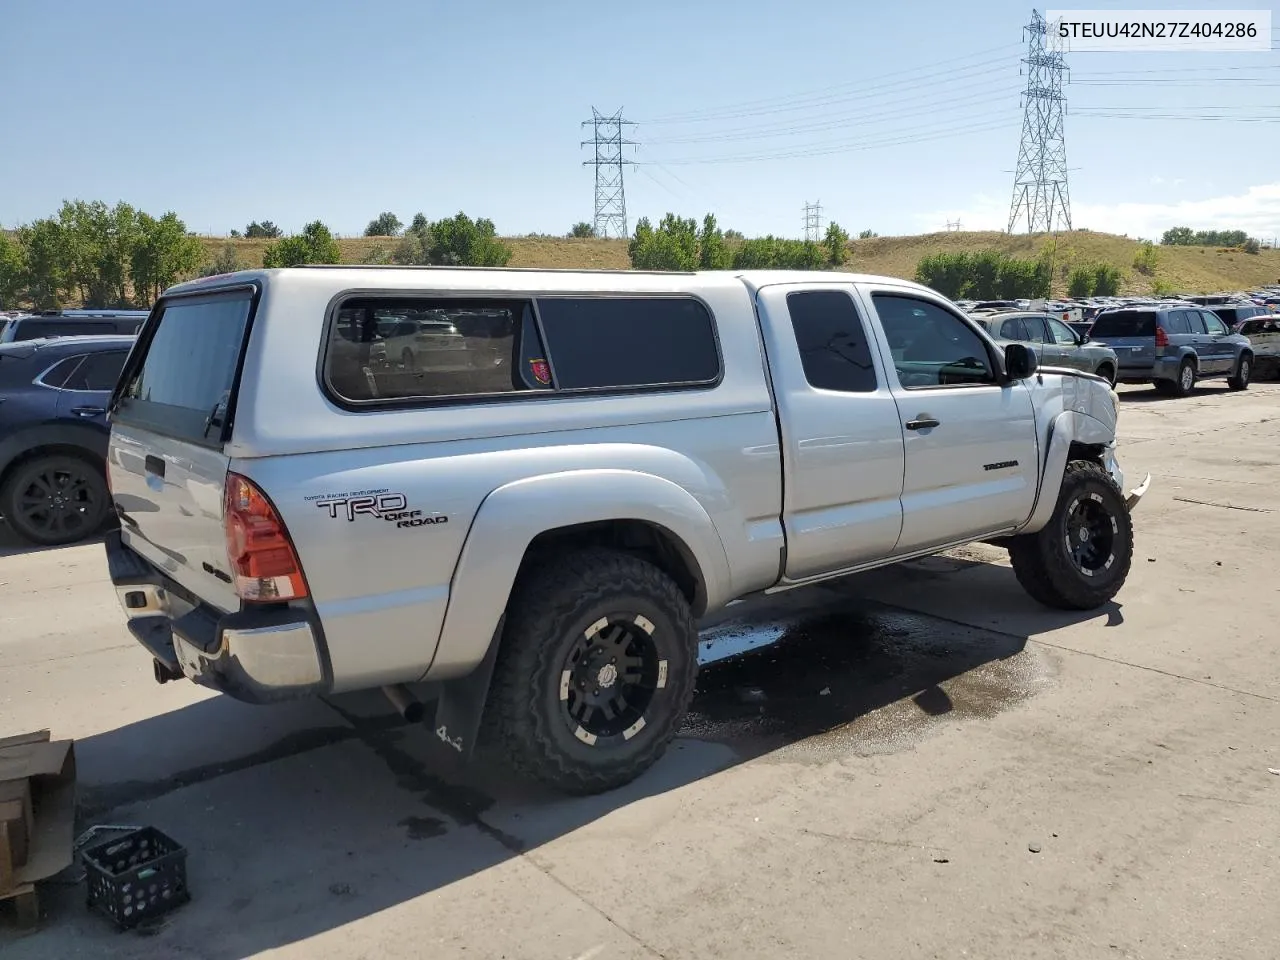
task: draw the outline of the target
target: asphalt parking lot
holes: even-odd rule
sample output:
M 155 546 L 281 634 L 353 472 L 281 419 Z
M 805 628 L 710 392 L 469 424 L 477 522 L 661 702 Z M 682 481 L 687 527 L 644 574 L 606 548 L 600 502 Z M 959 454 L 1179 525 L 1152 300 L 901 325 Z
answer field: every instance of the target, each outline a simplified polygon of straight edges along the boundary
M 0 951 L 7 960 L 132 957 L 179 958 L 420 956 L 487 958 L 1021 957 L 1274 959 L 1280 949 L 1280 775 L 1280 588 L 1280 384 L 1258 383 L 1242 394 L 1210 382 L 1186 400 L 1158 399 L 1150 389 L 1122 387 L 1121 458 L 1133 484 L 1150 470 L 1154 483 L 1135 516 L 1137 552 L 1131 578 L 1113 606 L 1085 616 L 1048 612 L 1023 595 L 1000 551 L 979 546 L 738 609 L 703 632 L 705 668 L 688 726 L 664 761 L 634 785 L 606 796 L 569 800 L 512 783 L 483 763 L 463 772 L 441 768 L 422 729 L 404 727 L 377 695 L 257 709 L 181 684 L 159 685 L 123 625 L 98 544 L 34 551 L 0 540 L 0 735 L 44 727 L 77 741 L 82 827 L 97 823 L 154 824 L 187 846 L 193 900 L 146 934 L 119 934 L 90 913 L 71 878 L 46 890 L 42 928 L 19 936 L 0 903 Z

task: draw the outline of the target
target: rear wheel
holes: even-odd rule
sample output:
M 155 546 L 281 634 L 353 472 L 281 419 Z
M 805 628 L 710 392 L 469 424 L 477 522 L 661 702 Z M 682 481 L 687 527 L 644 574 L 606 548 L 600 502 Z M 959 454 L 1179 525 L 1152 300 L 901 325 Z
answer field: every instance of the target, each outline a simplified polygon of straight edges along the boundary
M 1109 364 L 1101 364 L 1095 372 L 1097 376 L 1101 377 L 1106 380 L 1113 388 L 1116 384 L 1116 369 Z
M 1251 381 L 1252 365 L 1252 357 L 1245 353 L 1240 360 L 1235 375 L 1228 379 L 1229 389 L 1238 391 L 1247 389 Z
M 1009 543 L 1009 554 L 1016 577 L 1029 595 L 1046 606 L 1071 610 L 1090 610 L 1109 602 L 1124 584 L 1131 565 L 1133 549 L 1132 522 L 1121 493 L 1103 467 L 1090 461 L 1071 461 L 1066 468 L 1055 510 L 1048 524 L 1038 532 L 1014 537 Z
M 642 559 L 612 550 L 590 548 L 535 567 L 518 585 L 509 606 L 485 717 L 485 739 L 504 754 L 508 763 L 519 772 L 569 793 L 584 794 L 609 790 L 635 779 L 661 756 L 678 729 L 692 697 L 697 670 L 697 633 L 687 600 L 668 575 Z
M 1195 388 L 1197 379 L 1197 372 L 1195 364 L 1190 358 L 1186 358 L 1180 363 L 1177 380 L 1173 382 L 1172 395 L 1179 397 L 1184 397 L 1192 393 Z
M 75 456 L 58 454 L 36 457 L 18 466 L 0 491 L 0 507 L 11 528 L 22 538 L 33 543 L 50 546 L 68 544 L 91 536 L 102 527 L 108 513 L 109 493 L 101 469 L 84 459 Z

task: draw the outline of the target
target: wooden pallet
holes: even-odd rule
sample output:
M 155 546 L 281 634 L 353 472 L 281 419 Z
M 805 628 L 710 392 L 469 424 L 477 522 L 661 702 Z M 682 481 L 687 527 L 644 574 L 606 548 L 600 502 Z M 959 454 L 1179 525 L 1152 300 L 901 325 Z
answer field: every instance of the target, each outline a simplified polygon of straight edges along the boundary
M 27 883 L 0 893 L 0 901 L 12 901 L 17 927 L 25 929 L 35 927 L 39 921 L 39 902 L 38 893 L 34 884 Z

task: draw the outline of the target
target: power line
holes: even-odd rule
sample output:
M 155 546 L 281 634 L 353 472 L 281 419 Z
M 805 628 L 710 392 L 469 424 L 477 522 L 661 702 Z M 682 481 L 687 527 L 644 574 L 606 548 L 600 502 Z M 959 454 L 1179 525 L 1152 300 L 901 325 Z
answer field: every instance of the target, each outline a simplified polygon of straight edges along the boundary
M 748 127 L 738 127 L 701 134 L 690 134 L 671 137 L 646 138 L 646 142 L 652 144 L 682 144 L 763 139 L 855 126 L 862 127 L 873 121 L 889 119 L 910 121 L 915 126 L 916 121 L 904 113 L 903 105 L 914 104 L 953 108 L 974 104 L 989 105 L 1007 97 L 1011 100 L 1020 90 L 1004 81 L 993 83 L 986 81 L 976 92 L 972 91 L 962 96 L 938 98 L 934 89 L 896 99 L 891 98 L 877 103 L 871 113 L 856 112 L 831 114 L 808 120 L 799 119 L 779 121 Z
M 1025 216 L 1028 233 L 1054 233 L 1061 226 L 1067 230 L 1071 229 L 1064 123 L 1065 97 L 1061 90 L 1066 66 L 1062 55 L 1060 38 L 1048 37 L 1047 24 L 1038 11 L 1033 11 L 1032 21 L 1024 30 L 1028 43 L 1028 53 L 1024 61 L 1028 69 L 1027 87 L 1024 96 L 1024 117 L 1007 232 L 1013 233 L 1015 224 Z
M 1280 115 L 1264 117 L 1252 117 L 1221 115 L 1131 113 L 1123 112 L 1109 112 L 1101 110 L 1094 111 L 1077 111 L 1072 115 L 1090 118 L 1110 118 L 1144 120 L 1166 120 L 1247 122 L 1252 123 L 1269 123 L 1280 122 Z
M 639 122 L 650 125 L 696 122 L 743 110 L 752 111 L 782 104 L 831 96 L 834 91 L 855 88 L 864 90 L 869 89 L 865 80 L 858 79 L 812 90 L 782 96 L 745 101 L 653 118 L 644 119 Z M 932 62 L 931 67 L 935 68 L 1007 50 L 1019 44 L 1003 44 L 998 46 L 947 59 Z M 917 82 L 926 75 L 917 66 L 900 70 L 877 74 L 877 79 L 899 76 L 911 78 L 907 82 Z M 1007 62 L 1002 57 L 985 63 Z M 877 85 L 881 88 L 896 85 L 891 83 Z M 955 71 L 942 71 L 950 75 Z
M 804 239 L 809 242 L 818 242 L 821 237 L 821 206 L 820 201 L 812 203 L 806 201 L 804 205 Z
M 708 157 L 690 157 L 662 160 L 667 166 L 751 162 L 826 156 L 901 145 L 927 142 L 1015 128 L 1019 122 L 1015 119 L 1002 119 L 983 124 L 965 123 L 953 127 L 931 128 L 929 133 L 901 135 L 896 134 L 885 139 L 875 140 L 856 139 L 825 144 L 807 144 L 789 151 Z
M 624 127 L 635 125 L 623 119 L 621 110 L 608 117 L 592 107 L 592 120 L 584 121 L 582 126 L 592 125 L 593 139 L 581 142 L 580 146 L 592 145 L 594 149 L 594 158 L 583 163 L 594 167 L 594 235 L 603 238 L 611 236 L 624 238 L 628 236 L 623 169 L 632 162 L 624 159 L 623 149 L 635 142 L 624 138 Z

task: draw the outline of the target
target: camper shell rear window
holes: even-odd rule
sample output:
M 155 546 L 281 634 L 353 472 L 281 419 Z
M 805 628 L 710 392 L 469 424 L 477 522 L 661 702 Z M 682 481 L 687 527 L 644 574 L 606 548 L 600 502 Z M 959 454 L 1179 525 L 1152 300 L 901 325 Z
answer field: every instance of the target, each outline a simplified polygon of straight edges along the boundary
M 691 296 L 650 296 L 424 297 L 361 294 L 341 299 L 332 310 L 324 347 L 323 380 L 330 395 L 342 406 L 492 400 L 536 393 L 555 395 L 593 391 L 607 392 L 710 387 L 719 382 L 722 362 L 713 318 L 704 303 Z

